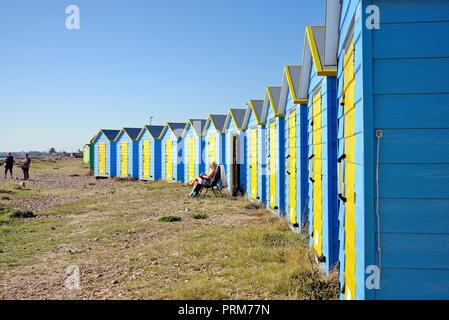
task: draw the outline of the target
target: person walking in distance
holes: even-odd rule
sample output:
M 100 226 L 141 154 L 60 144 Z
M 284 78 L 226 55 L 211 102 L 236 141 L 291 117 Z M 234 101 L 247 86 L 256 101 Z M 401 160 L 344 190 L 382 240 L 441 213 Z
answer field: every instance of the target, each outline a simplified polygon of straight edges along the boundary
M 11 153 L 12 152 L 9 152 L 6 157 L 4 166 L 5 168 L 5 180 L 7 177 L 8 170 L 10 173 L 11 179 L 13 179 L 13 170 L 14 162 L 15 164 L 14 158 Z
M 25 157 L 25 159 L 22 165 L 22 168 L 24 176 L 24 180 L 29 180 L 29 171 L 31 164 L 31 157 L 30 159 L 28 152 Z

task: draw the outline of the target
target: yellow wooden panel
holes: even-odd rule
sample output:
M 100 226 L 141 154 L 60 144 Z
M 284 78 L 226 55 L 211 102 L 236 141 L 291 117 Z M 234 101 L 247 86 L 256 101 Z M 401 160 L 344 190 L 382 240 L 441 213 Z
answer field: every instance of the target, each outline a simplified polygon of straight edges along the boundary
M 190 137 L 188 141 L 188 181 L 192 181 L 195 177 L 195 141 L 194 137 Z
M 122 142 L 121 145 L 121 176 L 124 177 L 128 177 L 128 142 Z
M 298 223 L 297 219 L 296 192 L 296 173 L 297 169 L 296 167 L 297 163 L 296 148 L 296 111 L 294 111 L 289 114 L 288 122 L 289 146 L 289 174 L 289 213 L 290 223 L 294 224 Z
M 171 140 L 166 140 L 166 156 L 165 154 L 166 160 L 166 180 L 169 181 L 173 181 L 173 141 Z
M 216 139 L 215 135 L 211 135 L 209 139 L 209 165 L 216 161 Z
M 355 179 L 356 175 L 355 154 L 355 146 L 356 142 L 355 131 L 355 91 L 354 44 L 353 39 L 344 58 L 344 147 L 346 156 L 344 173 L 340 171 L 340 174 L 344 174 L 345 195 L 346 199 L 345 206 L 345 268 L 344 272 L 345 286 L 345 290 L 344 294 L 346 299 L 355 299 L 356 295 L 356 251 L 355 246 L 356 240 L 355 195 Z
M 314 248 L 318 255 L 322 256 L 322 128 L 322 101 L 321 92 L 317 92 L 313 98 L 313 104 L 312 108 L 313 118 L 313 147 L 314 151 L 313 166 L 313 177 L 314 181 L 313 186 L 313 242 Z
M 270 200 L 269 198 L 270 207 L 274 209 L 277 205 L 276 192 L 276 180 L 277 176 L 276 163 L 276 151 L 277 147 L 276 138 L 276 124 L 274 121 L 270 123 L 269 130 L 269 149 L 270 155 L 269 159 L 270 189 Z
M 250 190 L 250 194 L 251 198 L 256 199 L 258 198 L 258 140 L 258 132 L 257 128 L 253 128 L 255 129 L 251 129 L 250 136 Z
M 144 179 L 150 179 L 151 173 L 151 168 L 150 149 L 150 142 L 149 140 L 145 140 L 144 142 L 143 140 L 143 175 Z
M 98 145 L 98 159 L 99 175 L 106 175 L 106 143 L 102 142 L 101 141 Z

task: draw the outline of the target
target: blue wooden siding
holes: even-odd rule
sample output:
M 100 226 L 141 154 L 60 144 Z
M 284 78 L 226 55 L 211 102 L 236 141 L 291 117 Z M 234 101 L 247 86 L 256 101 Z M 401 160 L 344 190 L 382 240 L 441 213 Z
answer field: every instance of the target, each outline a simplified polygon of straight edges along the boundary
M 267 117 L 265 144 L 265 153 L 266 157 L 265 160 L 267 168 L 267 175 L 269 175 L 269 160 L 271 156 L 275 156 L 276 170 L 276 197 L 277 209 L 275 209 L 279 215 L 285 215 L 285 156 L 284 154 L 285 150 L 285 117 L 276 117 L 270 104 Z M 276 128 L 275 143 L 275 153 L 270 156 L 270 144 L 271 142 L 269 138 L 270 132 L 269 127 L 274 120 Z M 270 208 L 270 179 L 266 178 L 266 204 L 267 208 Z
M 295 112 L 296 116 L 296 188 L 296 199 L 297 221 L 300 228 L 308 222 L 308 214 L 307 212 L 309 204 L 308 195 L 308 168 L 307 164 L 308 160 L 308 135 L 307 131 L 308 127 L 307 114 L 307 105 L 297 105 L 293 103 L 290 92 L 287 99 L 285 133 L 285 160 L 290 153 L 289 146 L 289 130 L 288 117 L 291 112 Z M 289 176 L 286 171 L 290 168 L 286 168 L 285 173 L 285 211 L 288 217 L 290 210 L 290 200 L 289 193 L 290 187 Z
M 236 127 L 235 122 L 231 119 L 229 126 L 225 134 L 225 167 L 228 185 L 228 190 L 231 191 L 232 173 L 232 137 L 235 135 L 239 135 L 240 139 L 240 152 L 241 156 L 240 158 L 242 163 L 238 164 L 240 168 L 240 186 L 245 194 L 246 192 L 246 155 L 245 151 L 246 145 L 246 135 L 244 131 L 240 130 Z
M 144 141 L 150 141 L 150 180 L 156 180 L 161 179 L 161 141 L 158 139 L 155 140 L 147 130 L 144 130 L 144 135 L 143 133 L 138 142 L 139 154 L 139 159 L 138 163 L 139 169 L 139 179 L 144 180 L 143 163 L 143 145 Z
M 358 299 L 440 299 L 449 297 L 449 85 L 449 43 L 441 39 L 449 39 L 449 2 L 441 0 L 429 1 L 412 0 L 406 1 L 343 1 L 339 58 L 339 70 L 338 99 L 341 95 L 342 77 L 343 42 L 359 5 L 361 19 L 357 20 L 354 29 L 356 69 L 356 160 L 357 164 L 356 183 L 356 278 Z M 378 263 L 379 257 L 375 243 L 380 235 L 382 262 L 380 290 L 369 290 L 365 288 L 365 267 Z M 380 233 L 376 226 L 377 220 L 375 213 L 375 173 L 377 153 L 377 141 L 374 134 L 377 129 L 381 130 L 379 171 Z M 379 6 L 381 14 L 381 28 L 377 30 L 364 29 L 365 7 L 372 4 Z M 344 270 L 344 256 L 340 254 L 340 271 Z M 344 235 L 341 227 L 339 237 L 344 242 Z M 343 111 L 339 109 L 338 116 L 340 121 Z M 345 214 L 340 207 L 340 218 Z
M 435 277 L 435 273 L 444 272 L 449 273 L 449 154 L 449 118 L 442 116 L 449 111 L 448 104 L 442 114 L 432 109 L 432 104 L 437 100 L 449 98 L 449 42 L 441 39 L 449 39 L 449 1 L 431 1 L 426 4 L 422 1 L 407 1 L 407 10 L 404 16 L 402 12 L 393 15 L 393 10 L 399 5 L 380 1 L 374 1 L 380 8 L 381 12 L 386 11 L 388 23 L 377 32 L 372 32 L 373 101 L 374 128 L 383 130 L 383 137 L 380 144 L 380 210 L 382 218 L 391 224 L 380 231 L 383 271 L 381 281 L 385 279 L 392 270 L 405 272 L 410 269 L 418 271 L 415 279 L 421 283 L 426 283 L 427 290 L 419 289 L 411 292 L 412 281 L 404 281 L 389 288 L 388 280 L 384 280 L 388 286 L 375 293 L 376 298 L 392 295 L 399 297 L 449 298 L 449 283 Z M 398 107 L 407 108 L 417 96 L 425 100 L 418 106 L 416 112 L 404 111 L 409 117 L 405 123 L 394 123 L 390 126 L 382 127 L 382 120 L 392 116 L 388 110 L 377 110 L 378 102 L 393 99 Z M 397 226 L 401 214 L 408 208 L 407 226 Z M 398 211 L 391 211 L 391 205 L 403 207 Z M 429 120 L 425 125 L 420 122 L 423 115 Z M 425 16 L 422 12 L 427 12 L 438 21 Z M 420 208 L 410 208 L 410 204 L 420 204 Z M 374 196 L 366 200 L 374 203 Z M 433 228 L 425 221 L 433 221 Z M 442 12 L 437 12 L 437 7 L 441 8 Z M 398 37 L 392 42 L 392 36 Z
M 116 143 L 108 140 L 105 135 L 101 133 L 96 139 L 94 143 L 94 174 L 97 178 L 99 176 L 98 158 L 98 154 L 99 142 L 106 143 L 106 176 L 111 177 L 116 177 Z

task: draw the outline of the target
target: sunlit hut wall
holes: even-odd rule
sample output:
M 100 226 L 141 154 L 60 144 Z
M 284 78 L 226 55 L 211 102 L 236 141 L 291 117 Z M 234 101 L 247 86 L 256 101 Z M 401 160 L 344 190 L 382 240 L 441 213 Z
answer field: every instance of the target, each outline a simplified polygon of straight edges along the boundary
M 285 189 L 284 176 L 285 166 L 284 151 L 285 117 L 285 113 L 280 113 L 279 106 L 281 87 L 270 86 L 266 88 L 266 92 L 263 107 L 261 121 L 266 124 L 265 136 L 265 156 L 264 161 L 267 167 L 266 189 L 266 206 L 280 215 L 285 213 L 284 203 Z
M 142 129 L 137 139 L 138 143 L 139 153 L 139 180 L 156 180 L 161 179 L 161 142 L 159 138 L 164 126 L 150 125 L 145 125 Z
M 183 154 L 184 158 L 184 178 L 185 182 L 189 182 L 193 180 L 197 176 L 205 172 L 204 161 L 203 157 L 205 142 L 202 133 L 206 123 L 206 119 L 189 119 L 182 135 L 184 143 L 184 150 Z
M 303 66 L 300 81 L 299 103 L 308 105 L 308 139 L 309 195 L 309 234 L 310 244 L 314 251 L 318 260 L 323 266 L 326 271 L 330 271 L 336 262 L 338 255 L 337 182 L 336 178 L 337 174 L 336 127 L 336 47 L 326 46 L 326 30 L 324 26 L 314 27 L 308 26 L 306 30 L 303 58 Z
M 225 149 L 226 153 L 225 158 L 225 163 L 228 185 L 228 189 L 233 195 L 244 194 L 246 193 L 246 155 L 247 145 L 244 124 L 244 120 L 246 112 L 246 109 L 240 109 L 230 108 L 224 125 L 225 137 Z
M 247 198 L 256 202 L 266 204 L 266 194 L 265 190 L 266 186 L 265 179 L 266 179 L 265 146 L 265 123 L 261 121 L 264 100 L 248 100 L 244 121 L 244 127 L 247 128 L 246 133 L 247 148 L 246 157 L 246 172 Z
M 209 171 L 210 165 L 214 160 L 217 164 L 225 164 L 225 153 L 224 124 L 226 119 L 226 115 L 220 115 L 210 114 L 205 125 L 203 134 L 205 139 L 205 155 L 204 159 L 205 163 L 206 171 Z
M 308 215 L 306 211 L 308 200 L 308 171 L 307 167 L 308 161 L 308 144 L 307 133 L 308 127 L 307 114 L 308 110 L 305 104 L 300 105 L 299 96 L 299 91 L 300 75 L 302 70 L 302 66 L 285 66 L 279 105 L 279 114 L 285 114 L 285 120 L 284 149 L 285 167 L 284 171 L 285 187 L 285 210 L 288 221 L 295 230 L 300 231 L 306 224 L 308 220 Z
M 115 140 L 117 151 L 116 149 L 117 158 L 116 167 L 117 176 L 124 178 L 129 178 L 138 179 L 139 177 L 138 165 L 139 157 L 139 151 L 137 138 L 142 129 L 143 128 L 122 128 L 117 136 Z
M 340 288 L 344 299 L 449 299 L 449 83 L 447 79 L 449 72 L 449 42 L 444 40 L 449 38 L 449 2 L 440 0 L 430 1 L 351 1 L 343 0 L 340 14 L 338 1 L 328 1 L 327 20 L 331 27 L 341 31 L 338 42 L 338 156 L 340 160 L 339 180 L 341 197 L 339 201 L 340 241 Z M 375 274 L 380 275 L 380 282 L 372 281 Z M 378 17 L 379 29 L 374 29 Z
M 183 140 L 182 135 L 187 123 L 167 123 L 161 133 L 160 139 L 161 141 L 161 165 L 162 179 L 171 182 L 175 181 L 180 182 L 184 182 Z
M 118 130 L 101 129 L 98 133 L 93 140 L 94 148 L 94 175 L 97 177 L 112 177 L 116 176 L 116 146 L 115 139 L 120 131 Z

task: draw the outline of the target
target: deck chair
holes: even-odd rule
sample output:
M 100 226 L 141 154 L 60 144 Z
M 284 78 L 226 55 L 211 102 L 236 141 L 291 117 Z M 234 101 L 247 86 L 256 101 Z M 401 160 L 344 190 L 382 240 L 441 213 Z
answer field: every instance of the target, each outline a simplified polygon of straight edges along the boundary
M 210 181 L 206 181 L 206 183 L 202 185 L 202 187 L 200 191 L 199 192 L 199 196 L 205 189 L 203 196 L 207 196 L 206 195 L 210 189 L 216 196 L 221 196 L 223 195 L 222 191 L 221 172 L 221 166 L 218 166 L 218 167 L 214 176 Z

